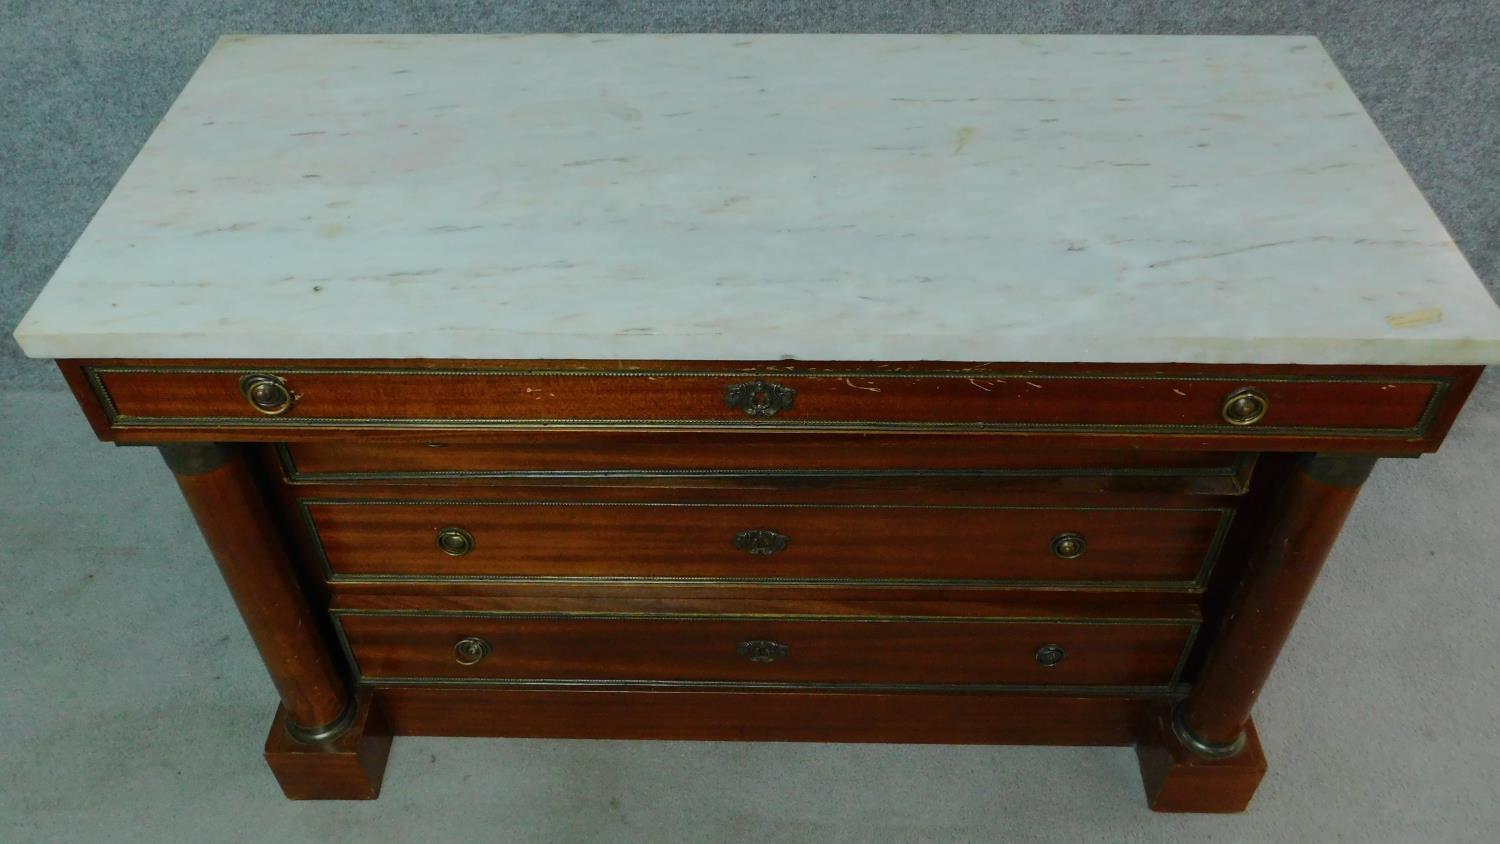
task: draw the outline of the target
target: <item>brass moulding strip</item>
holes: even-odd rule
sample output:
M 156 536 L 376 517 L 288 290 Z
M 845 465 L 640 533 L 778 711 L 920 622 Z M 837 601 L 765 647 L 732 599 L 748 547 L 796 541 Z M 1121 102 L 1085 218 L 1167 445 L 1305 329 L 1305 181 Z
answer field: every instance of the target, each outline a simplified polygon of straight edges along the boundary
M 1430 426 L 1453 379 L 1440 377 L 1398 378 L 1355 375 L 1336 377 L 1325 376 L 1269 375 L 1240 378 L 1233 375 L 1133 375 L 985 372 L 858 372 L 774 373 L 781 379 L 927 379 L 1003 381 L 1007 379 L 1089 381 L 1426 384 L 1434 388 L 1416 424 L 1405 428 L 1364 428 L 1301 426 L 1234 426 L 1217 423 L 1191 424 L 1161 423 L 1056 423 L 780 420 L 756 418 L 726 419 L 455 419 L 449 418 L 260 416 L 250 417 L 136 417 L 121 415 L 102 377 L 109 374 L 203 374 L 246 375 L 269 370 L 279 374 L 459 376 L 467 377 L 760 378 L 768 372 L 736 370 L 710 371 L 495 369 L 394 369 L 287 366 L 254 369 L 240 367 L 84 366 L 84 372 L 113 428 L 288 428 L 365 427 L 427 429 L 510 430 L 543 429 L 568 430 L 667 430 L 708 429 L 935 432 L 1170 434 L 1215 432 L 1227 436 L 1336 436 L 1398 438 L 1422 437 Z
M 1201 623 L 1193 623 L 1174 668 L 1169 685 L 1175 688 L 1183 686 L 1182 678 L 1201 630 Z
M 839 615 L 827 614 L 552 612 L 465 610 L 418 610 L 339 608 L 330 610 L 336 634 L 356 682 L 362 686 L 409 686 L 454 685 L 459 686 L 673 688 L 741 688 L 749 690 L 866 691 L 1064 693 L 1087 695 L 1126 695 L 1177 696 L 1187 691 L 1179 680 L 1202 623 L 1194 618 L 1093 618 L 986 616 L 977 617 L 902 615 Z M 844 623 L 920 623 L 1061 624 L 1077 626 L 1180 626 L 1188 628 L 1180 655 L 1168 682 L 1158 685 L 1056 684 L 855 683 L 780 681 L 657 680 L 536 678 L 365 677 L 343 626 L 343 616 L 430 618 L 468 618 L 534 620 L 557 619 L 580 620 L 666 620 L 793 621 Z
M 450 609 L 421 609 L 334 607 L 329 610 L 335 616 L 384 617 L 499 618 L 527 620 L 716 620 L 896 623 L 988 623 L 1001 624 L 1052 623 L 1094 626 L 1198 626 L 1198 619 L 1177 616 L 1128 616 L 1114 617 L 1046 615 L 1038 616 L 1001 615 L 987 616 L 832 613 L 680 612 L 569 611 Z
M 1252 453 L 1238 453 L 1232 465 L 1208 467 L 977 469 L 730 469 L 710 468 L 688 469 L 513 470 L 437 470 L 326 472 L 302 472 L 286 443 L 276 443 L 274 447 L 286 480 L 293 484 L 370 482 L 375 481 L 430 482 L 449 480 L 515 480 L 569 478 L 601 479 L 668 478 L 978 478 L 984 479 L 1118 477 L 1151 478 L 1228 478 L 1233 480 L 1236 493 L 1245 492 L 1247 468 L 1254 458 Z
M 1215 564 L 1226 540 L 1235 514 L 1234 510 L 1230 508 L 1219 508 L 1221 516 L 1210 542 L 1209 548 L 1191 585 L 1194 590 L 1202 590 L 1207 586 Z
M 1132 685 L 1115 686 L 1096 684 L 1024 684 L 856 683 L 684 680 L 594 680 L 486 678 L 464 679 L 437 677 L 366 678 L 361 676 L 355 681 L 363 687 L 419 687 L 442 686 L 564 689 L 677 690 L 799 691 L 900 692 L 950 693 L 957 692 L 1023 694 L 1029 693 L 1086 696 L 1141 696 L 1175 698 L 1187 693 L 1189 687 L 1178 684 L 1152 686 Z
M 650 502 L 423 500 L 368 499 L 300 499 L 297 506 L 326 581 L 332 584 L 384 583 L 549 585 L 762 586 L 790 586 L 876 588 L 986 588 L 1085 591 L 1200 591 L 1205 587 L 1225 541 L 1235 510 L 1230 507 L 1203 507 L 1199 508 L 1014 505 L 922 505 L 900 504 L 703 503 Z M 642 507 L 724 509 L 901 510 L 1217 513 L 1220 517 L 1194 580 L 1084 580 L 935 578 L 679 577 L 576 575 L 533 575 L 341 574 L 334 571 L 310 507 L 314 506 L 372 506 L 589 507 Z

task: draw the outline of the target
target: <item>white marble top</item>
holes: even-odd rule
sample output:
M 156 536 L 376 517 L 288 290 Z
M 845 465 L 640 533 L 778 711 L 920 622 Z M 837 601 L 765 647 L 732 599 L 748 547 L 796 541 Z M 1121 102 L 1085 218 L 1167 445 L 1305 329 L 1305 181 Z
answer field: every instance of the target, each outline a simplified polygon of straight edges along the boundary
M 25 352 L 40 357 L 554 358 L 1391 363 L 1500 363 L 1500 313 L 1317 41 L 1309 37 L 541 35 L 537 36 L 254 36 L 219 41 L 16 331 Z

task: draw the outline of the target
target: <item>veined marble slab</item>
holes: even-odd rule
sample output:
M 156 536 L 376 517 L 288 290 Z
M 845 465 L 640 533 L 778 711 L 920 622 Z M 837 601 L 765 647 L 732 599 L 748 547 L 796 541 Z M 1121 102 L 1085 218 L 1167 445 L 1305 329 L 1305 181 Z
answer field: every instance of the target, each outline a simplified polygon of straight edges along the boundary
M 231 36 L 218 42 L 15 332 L 27 354 L 41 357 L 362 358 L 366 357 L 908 360 L 1313 363 L 1484 363 L 1500 361 L 1500 313 L 1317 41 L 1309 37 L 540 35 L 534 36 Z

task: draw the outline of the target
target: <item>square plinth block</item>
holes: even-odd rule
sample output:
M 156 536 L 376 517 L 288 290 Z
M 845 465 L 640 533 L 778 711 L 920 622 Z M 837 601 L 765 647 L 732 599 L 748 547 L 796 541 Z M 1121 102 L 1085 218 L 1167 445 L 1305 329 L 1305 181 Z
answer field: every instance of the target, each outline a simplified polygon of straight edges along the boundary
M 1153 719 L 1137 748 L 1138 761 L 1149 805 L 1156 812 L 1238 813 L 1246 809 L 1267 769 L 1267 765 L 1253 721 L 1246 724 L 1246 745 L 1237 755 L 1228 758 L 1212 759 L 1203 757 L 1181 744 L 1171 729 L 1166 713 Z
M 357 710 L 354 721 L 348 729 L 328 742 L 309 744 L 294 739 L 285 729 L 286 712 L 279 707 L 265 745 L 265 756 L 287 799 L 367 800 L 378 798 L 392 738 L 371 692 L 362 690 L 356 698 Z

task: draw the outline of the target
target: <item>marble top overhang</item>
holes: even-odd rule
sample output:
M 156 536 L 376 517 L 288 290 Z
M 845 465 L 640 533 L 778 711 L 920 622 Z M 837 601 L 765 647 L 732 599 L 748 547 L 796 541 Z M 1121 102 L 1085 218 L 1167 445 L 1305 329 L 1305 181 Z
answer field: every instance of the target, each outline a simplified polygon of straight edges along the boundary
M 1500 312 L 1314 37 L 771 35 L 534 35 L 522 36 L 228 36 L 216 44 L 15 332 L 28 355 L 63 358 L 352 358 L 1089 361 L 1094 362 L 1469 364 L 1500 361 Z

